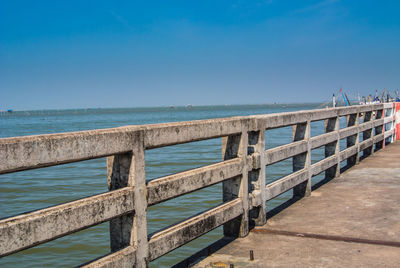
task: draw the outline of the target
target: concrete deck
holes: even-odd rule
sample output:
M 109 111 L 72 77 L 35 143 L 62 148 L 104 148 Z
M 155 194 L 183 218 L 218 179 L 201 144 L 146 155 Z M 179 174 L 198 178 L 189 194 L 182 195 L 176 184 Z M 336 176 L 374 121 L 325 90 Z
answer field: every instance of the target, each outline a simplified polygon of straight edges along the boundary
M 312 192 L 311 196 L 296 202 L 269 219 L 266 225 L 254 228 L 247 237 L 235 240 L 205 259 L 198 263 L 194 267 L 229 267 L 230 263 L 237 267 L 400 267 L 400 141 L 389 146 L 362 161 L 356 166 Z M 252 249 L 254 253 L 254 261 L 249 261 L 249 253 Z

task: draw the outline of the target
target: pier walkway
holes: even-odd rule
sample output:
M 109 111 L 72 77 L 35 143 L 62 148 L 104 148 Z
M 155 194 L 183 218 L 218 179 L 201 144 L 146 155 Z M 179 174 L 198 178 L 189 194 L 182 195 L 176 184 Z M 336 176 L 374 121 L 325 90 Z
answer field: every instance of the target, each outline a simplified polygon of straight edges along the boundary
M 267 224 L 253 228 L 246 238 L 238 238 L 199 263 L 194 267 L 228 267 L 232 264 L 236 267 L 400 267 L 400 142 L 396 142 L 375 153 L 347 171 L 312 192 L 310 197 L 303 198 L 277 213 L 267 220 Z M 253 249 L 254 260 L 250 261 L 250 253 Z

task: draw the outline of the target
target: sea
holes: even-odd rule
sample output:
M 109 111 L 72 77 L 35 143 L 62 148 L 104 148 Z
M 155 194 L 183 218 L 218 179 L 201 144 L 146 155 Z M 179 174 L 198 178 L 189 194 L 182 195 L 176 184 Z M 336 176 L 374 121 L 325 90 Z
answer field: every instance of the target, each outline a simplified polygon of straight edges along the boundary
M 320 103 L 309 104 L 279 104 L 200 106 L 136 108 L 48 110 L 0 112 L 0 138 L 110 128 L 129 125 L 136 125 L 227 117 L 244 115 L 266 114 L 322 108 Z M 108 191 L 107 181 L 106 158 L 96 159 L 62 165 L 0 175 L 0 215 L 1 219 L 79 199 Z M 95 226 L 0 259 L 0 267 L 74 267 L 110 253 L 109 223 L 106 222 Z M 221 138 L 207 140 L 155 149 L 145 151 L 147 181 L 160 177 L 211 164 L 221 162 Z M 148 230 L 150 234 L 216 206 L 222 203 L 222 194 L 221 183 L 197 191 L 153 206 L 148 208 Z M 209 245 L 222 237 L 222 228 L 220 227 L 167 254 L 152 262 L 149 267 L 170 267 Z M 289 143 L 292 137 L 292 126 L 266 131 L 266 149 Z M 292 169 L 292 160 L 288 159 L 266 167 L 266 181 L 270 183 L 291 173 Z M 290 199 L 293 192 L 289 191 L 266 203 L 268 211 Z M 311 123 L 311 136 L 323 134 L 324 128 L 323 121 Z M 324 148 L 312 150 L 312 163 L 324 159 Z M 313 185 L 324 178 L 320 175 L 313 178 Z M 347 124 L 344 117 L 340 121 L 341 126 Z M 346 145 L 341 141 L 341 147 Z

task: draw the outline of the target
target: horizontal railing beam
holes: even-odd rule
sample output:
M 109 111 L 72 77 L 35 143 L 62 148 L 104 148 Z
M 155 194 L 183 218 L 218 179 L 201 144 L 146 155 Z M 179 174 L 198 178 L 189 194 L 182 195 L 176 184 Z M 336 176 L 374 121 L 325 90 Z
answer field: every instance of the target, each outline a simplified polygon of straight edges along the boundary
M 221 182 L 225 180 L 242 174 L 243 164 L 240 159 L 236 158 L 236 159 L 229 160 L 219 163 L 187 171 L 164 177 L 150 181 L 147 186 L 148 199 L 148 206 L 153 205 L 179 196 Z
M 333 142 L 337 140 L 337 133 L 338 132 L 334 131 L 332 132 L 331 132 L 313 137 L 310 139 L 311 145 L 311 149 L 315 149 Z
M 308 178 L 308 172 L 305 168 L 282 178 L 274 182 L 267 185 L 266 186 L 266 192 L 267 200 L 270 200 L 279 195 L 291 189 L 297 185 L 307 180 Z
M 385 139 L 392 136 L 393 134 L 394 136 L 394 130 L 392 129 L 390 130 L 388 130 L 384 132 L 384 137 Z
M 210 231 L 235 218 L 239 216 L 243 213 L 243 207 L 241 199 L 235 199 L 221 205 L 182 222 L 178 224 L 174 225 L 151 236 L 149 243 L 150 252 L 149 257 L 149 261 L 155 260 L 165 254 Z
M 134 211 L 133 200 L 133 188 L 122 188 L 122 189 L 109 192 L 52 207 L 13 217 L 4 219 L 0 221 L 0 257 L 61 237 L 109 220 L 115 217 L 130 213 Z
M 384 119 L 383 118 L 381 119 L 375 119 L 373 122 L 374 127 L 380 126 L 384 124 Z
M 343 161 L 354 155 L 358 153 L 358 149 L 356 145 L 354 145 L 340 152 L 340 161 Z
M 103 257 L 88 263 L 80 266 L 80 267 L 87 268 L 103 268 L 126 267 L 133 267 L 135 266 L 136 258 L 136 251 L 134 247 L 133 246 L 129 246 L 116 252 L 107 255 Z
M 359 130 L 360 132 L 368 130 L 374 127 L 373 122 L 374 121 L 370 121 L 360 124 L 359 125 Z
M 307 141 L 303 140 L 280 146 L 270 149 L 266 150 L 265 153 L 266 165 L 270 165 L 275 163 L 286 159 L 299 154 L 303 153 L 307 151 Z
M 339 130 L 339 133 L 340 139 L 343 139 L 356 134 L 358 133 L 358 126 L 354 126 L 345 128 Z
M 371 105 L 362 105 L 358 106 L 360 107 L 360 112 L 367 112 L 379 110 L 383 109 L 383 104 L 373 104 Z
M 367 112 L 384 109 L 382 104 L 375 104 L 373 105 L 360 105 L 348 107 L 341 107 L 326 109 L 319 109 L 304 111 L 289 112 L 272 114 L 262 115 L 258 115 L 250 116 L 252 119 L 251 130 L 258 130 L 260 126 L 265 125 L 266 129 L 270 129 L 284 127 L 306 122 L 309 118 L 310 122 L 323 120 L 340 116 L 344 116 L 352 114 L 362 113 Z
M 226 136 L 241 133 L 242 129 L 242 124 L 245 124 L 250 120 L 245 117 L 231 117 L 233 118 L 214 119 L 182 122 L 170 123 L 166 123 L 154 125 L 144 125 L 145 131 L 145 148 L 149 149 L 184 143 L 197 141 Z
M 339 109 L 343 109 L 341 108 L 335 108 L 331 109 L 322 109 L 314 110 L 310 111 L 310 120 L 311 122 L 315 121 L 319 121 L 327 119 L 336 117 L 339 111 Z M 346 110 L 349 108 L 345 108 L 342 110 Z
M 374 143 L 372 138 L 370 138 L 364 141 L 359 143 L 360 152 L 361 151 L 365 149 L 372 146 L 373 144 Z
M 4 138 L 0 139 L 0 174 L 18 171 L 62 164 L 103 157 L 130 151 L 132 147 L 140 129 L 139 127 L 122 127 L 110 129 L 85 131 L 56 134 L 37 135 L 33 136 L 9 138 Z
M 384 124 L 390 123 L 394 121 L 395 119 L 394 120 L 393 116 L 388 116 L 384 118 Z
M 381 133 L 381 134 L 374 136 L 373 137 L 373 143 L 377 143 L 383 140 L 384 138 L 384 133 Z
M 300 123 L 303 123 L 307 121 L 306 116 L 307 118 L 310 114 L 306 111 L 300 111 L 297 113 L 280 113 L 263 115 L 259 115 L 251 116 L 252 119 L 253 117 L 252 125 L 250 130 L 252 130 L 256 131 L 263 125 L 265 126 L 267 130 L 277 128 L 289 126 Z
M 315 176 L 333 166 L 337 164 L 337 159 L 336 155 L 332 155 L 332 156 L 326 158 L 312 165 L 311 166 L 311 172 L 312 176 Z
M 360 106 L 351 106 L 349 107 L 339 107 L 337 108 L 338 114 L 338 116 L 344 116 L 352 114 L 357 114 L 359 111 L 360 110 Z
M 394 108 L 394 103 L 390 102 L 391 103 L 383 103 L 383 107 L 386 109 Z

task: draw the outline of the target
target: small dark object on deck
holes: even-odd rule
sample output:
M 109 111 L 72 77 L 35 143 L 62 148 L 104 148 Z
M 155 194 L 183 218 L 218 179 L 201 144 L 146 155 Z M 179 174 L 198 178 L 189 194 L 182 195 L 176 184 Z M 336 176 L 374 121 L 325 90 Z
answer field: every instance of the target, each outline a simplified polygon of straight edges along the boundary
M 250 250 L 250 260 L 253 261 L 254 259 L 254 254 L 253 250 Z
M 234 264 L 230 264 L 230 268 L 234 268 Z
M 191 267 L 190 262 L 189 260 L 186 260 L 186 267 L 189 268 Z

